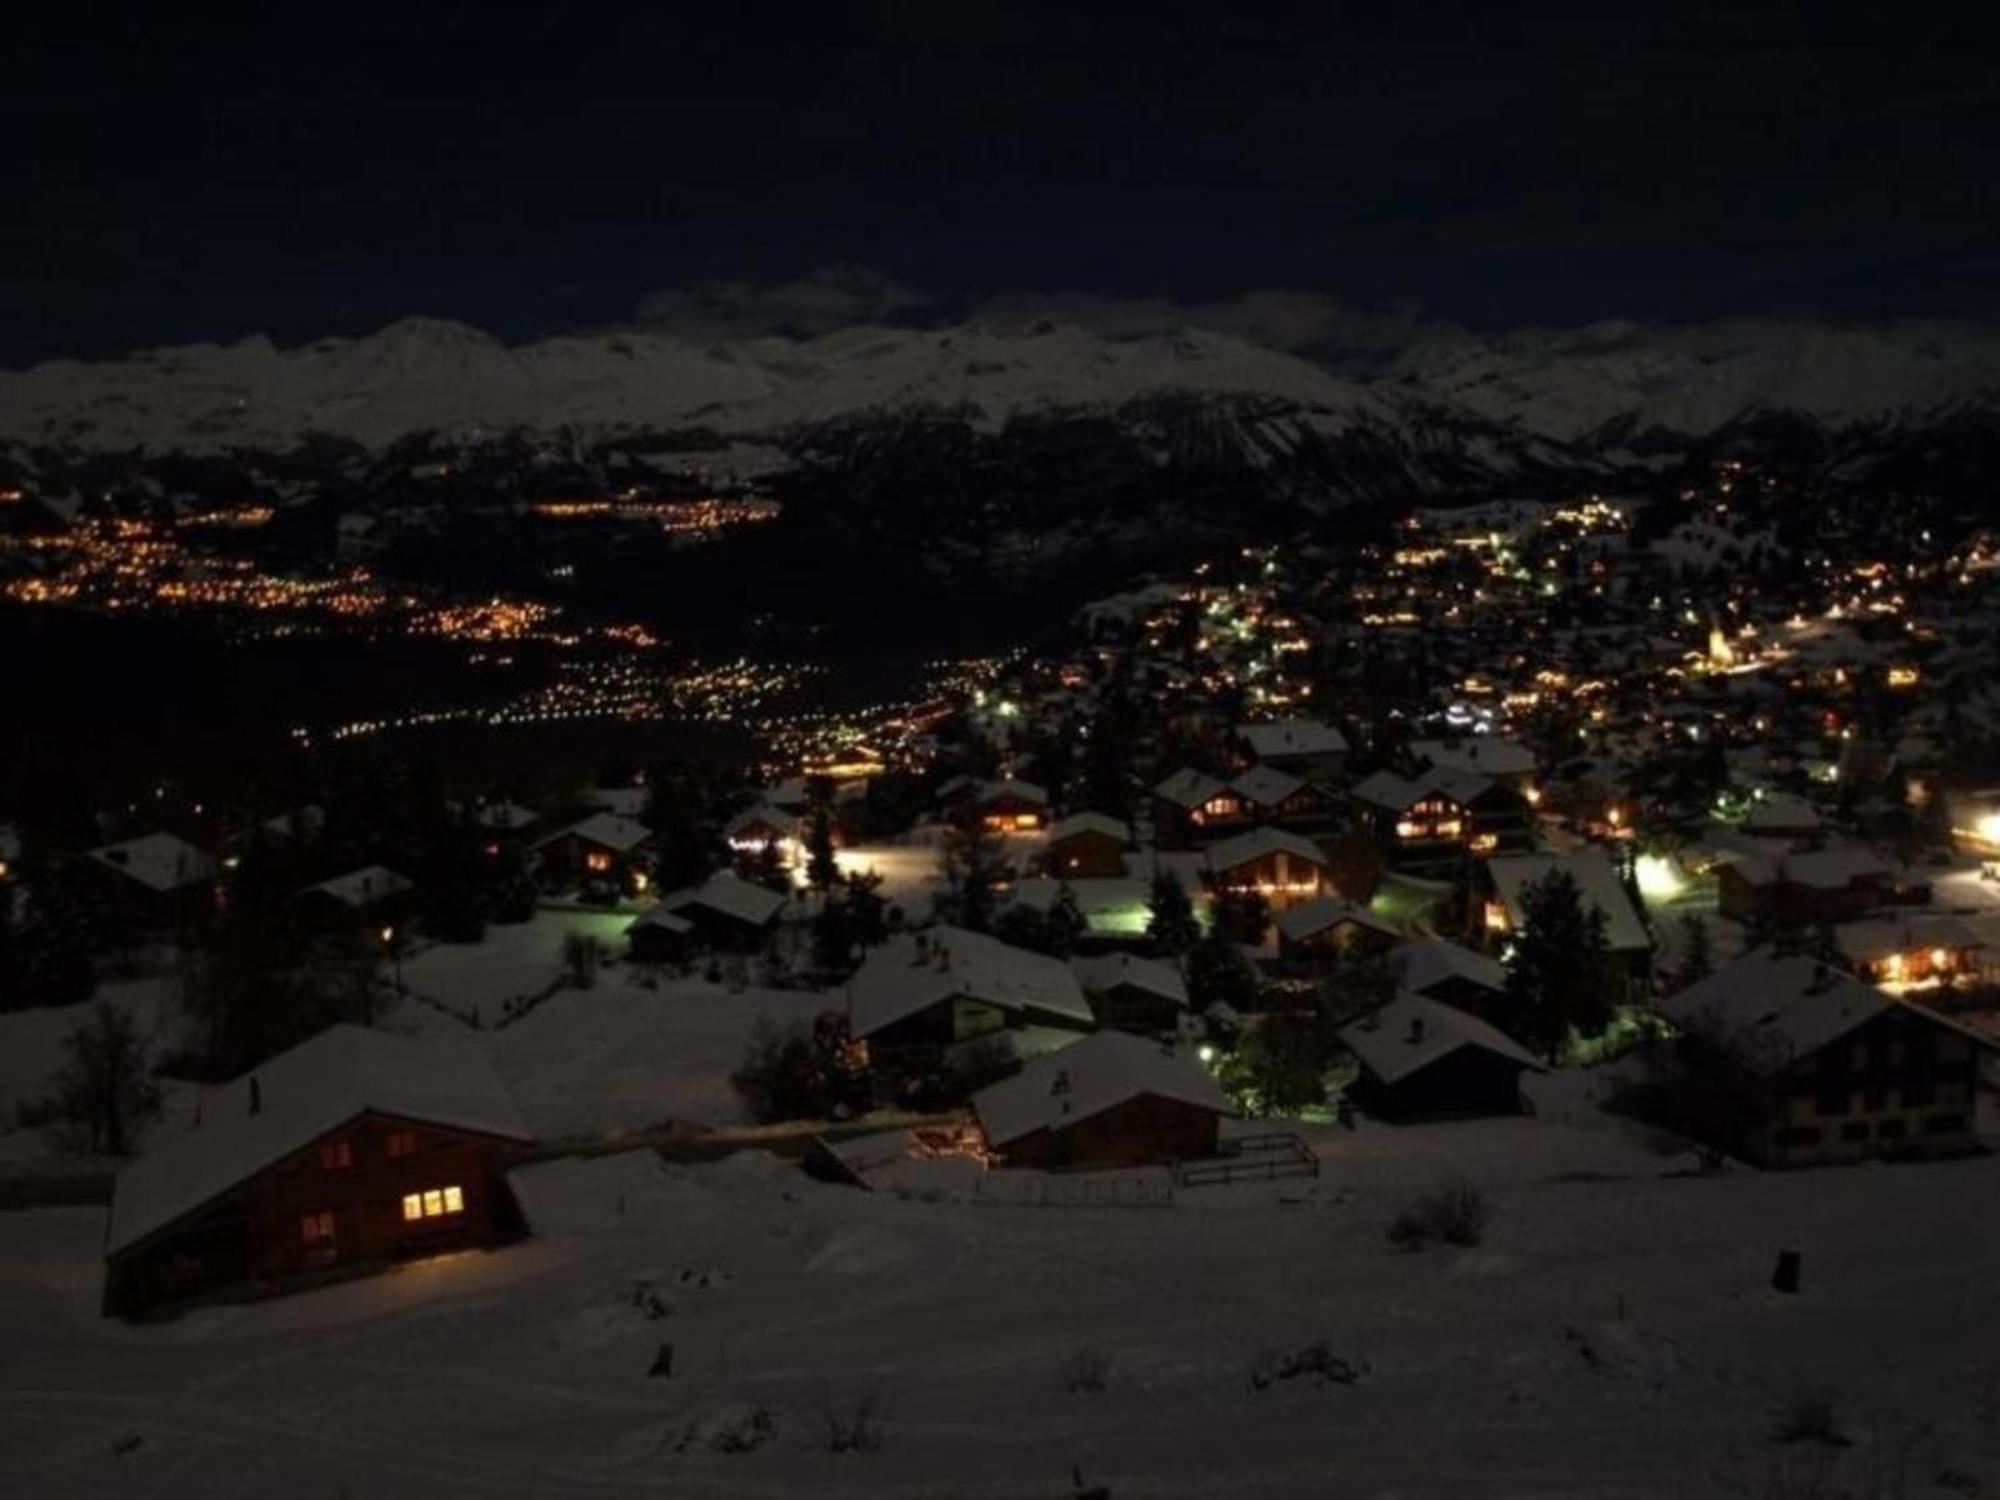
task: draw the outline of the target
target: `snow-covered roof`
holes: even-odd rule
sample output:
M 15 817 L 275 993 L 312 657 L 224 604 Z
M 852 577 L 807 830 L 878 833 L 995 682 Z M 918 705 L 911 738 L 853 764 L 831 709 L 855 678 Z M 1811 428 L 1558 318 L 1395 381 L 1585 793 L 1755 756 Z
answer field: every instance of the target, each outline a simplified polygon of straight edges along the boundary
M 413 881 L 382 865 L 370 865 L 307 888 L 301 895 L 322 894 L 358 910 L 372 903 L 413 888 Z
M 1447 979 L 1461 979 L 1498 993 L 1504 990 L 1507 978 L 1505 966 L 1493 958 L 1442 938 L 1426 937 L 1404 944 L 1392 953 L 1391 960 L 1403 988 L 1420 993 Z
M 1528 748 L 1511 739 L 1475 735 L 1458 741 L 1422 740 L 1413 743 L 1410 749 L 1437 769 L 1494 777 L 1504 777 L 1531 774 L 1536 768 L 1536 757 Z
M 796 827 L 799 821 L 797 815 L 766 803 L 752 806 L 739 812 L 728 821 L 724 829 L 725 837 L 732 838 L 748 830 L 759 827 L 766 827 L 782 833 Z
M 106 1245 L 108 1255 L 120 1252 L 367 1111 L 524 1142 L 532 1136 L 482 1051 L 445 1040 L 417 1040 L 350 1025 L 337 1025 L 203 1096 L 200 1124 L 186 1135 L 164 1143 L 125 1168 L 116 1181 Z M 259 1108 L 251 1109 L 253 1079 Z
M 1096 833 L 1126 843 L 1131 843 L 1131 829 L 1125 822 L 1102 813 L 1087 810 L 1068 815 L 1054 823 L 1049 831 L 1049 842 L 1055 844 L 1084 833 Z
M 1144 1095 L 1174 1100 L 1221 1115 L 1233 1114 L 1233 1106 L 1216 1082 L 1198 1062 L 1156 1041 L 1105 1030 L 1031 1061 L 1017 1074 L 976 1093 L 971 1102 L 989 1146 L 1003 1146 L 1040 1130 L 1062 1130 Z
M 1983 938 L 1958 917 L 1940 913 L 1907 913 L 1894 917 L 1872 917 L 1838 925 L 1833 932 L 1841 954 L 1851 960 L 1867 960 L 1890 954 L 1929 949 L 1961 950 L 1985 946 Z
M 1742 852 L 1734 848 L 1726 851 L 1738 857 L 1722 859 L 1740 873 L 1752 885 L 1764 885 L 1783 878 L 1788 883 L 1812 890 L 1841 890 L 1853 882 L 1892 874 L 1891 865 L 1871 850 L 1859 845 L 1843 844 L 1819 850 L 1795 854 L 1778 851 Z
M 1545 853 L 1499 856 L 1487 860 L 1487 868 L 1515 931 L 1524 925 L 1523 897 L 1527 889 L 1560 868 L 1576 882 L 1584 907 L 1595 906 L 1606 916 L 1606 941 L 1611 951 L 1651 950 L 1653 939 L 1630 898 L 1608 853 L 1599 846 L 1590 845 L 1562 854 Z
M 1312 840 L 1286 830 L 1262 827 L 1215 844 L 1207 852 L 1207 867 L 1212 872 L 1222 872 L 1278 852 L 1323 868 L 1327 858 Z
M 510 832 L 517 831 L 537 821 L 538 815 L 533 811 L 508 800 L 480 805 L 474 812 L 474 820 L 481 826 L 494 831 Z
M 1308 784 L 1301 779 L 1270 765 L 1259 764 L 1234 777 L 1230 784 L 1231 788 L 1255 806 L 1268 808 L 1277 807 Z
M 586 789 L 579 798 L 583 806 L 629 818 L 638 818 L 645 809 L 650 793 L 647 785 L 640 784 L 624 787 L 601 787 Z
M 575 836 L 618 853 L 628 853 L 651 838 L 651 830 L 633 818 L 612 812 L 598 812 L 536 841 L 534 847 L 538 849 L 571 836 Z
M 1375 915 L 1365 906 L 1330 895 L 1291 908 L 1277 915 L 1276 925 L 1282 938 L 1297 943 L 1343 923 L 1350 923 L 1394 939 L 1402 936 L 1399 929 Z
M 1777 955 L 1761 950 L 1739 958 L 1686 989 L 1655 1002 L 1661 1013 L 1682 1026 L 1710 1024 L 1731 1041 L 1737 1062 L 1756 1075 L 1769 1076 L 1814 1053 L 1895 1007 L 1994 1048 L 2000 1044 L 1938 1012 L 1906 1003 L 1853 976 L 1804 955 Z
M 785 904 L 786 898 L 783 894 L 742 878 L 729 871 L 719 871 L 698 886 L 678 890 L 663 897 L 654 909 L 667 913 L 680 913 L 692 907 L 700 907 L 754 926 L 764 926 L 774 919 Z
M 1421 799 L 1425 793 L 1419 784 L 1391 770 L 1381 769 L 1368 775 L 1350 789 L 1350 795 L 1356 800 L 1391 811 L 1402 811 Z
M 89 857 L 104 866 L 129 877 L 157 893 L 167 893 L 214 878 L 218 868 L 216 861 L 202 850 L 175 835 L 162 831 L 91 850 Z
M 963 997 L 1012 1012 L 1038 1011 L 1088 1022 L 1093 1016 L 1075 975 L 1063 961 L 1003 943 L 995 937 L 940 925 L 920 933 L 902 933 L 872 951 L 848 984 L 850 1019 L 854 1035 L 862 1038 L 944 1000 Z
M 979 782 L 975 790 L 975 800 L 982 805 L 1006 799 L 1023 801 L 1045 807 L 1050 799 L 1045 787 L 1017 778 L 1010 777 Z
M 1225 783 L 1195 768 L 1184 767 L 1165 778 L 1155 787 L 1154 794 L 1161 799 L 1190 810 L 1201 806 L 1226 789 Z
M 1752 834 L 1764 831 L 1801 832 L 1818 831 L 1824 824 L 1824 818 L 1813 804 L 1797 794 L 1777 792 L 1757 802 L 1743 819 L 1743 828 Z
M 1334 726 L 1310 719 L 1294 718 L 1279 721 L 1239 724 L 1236 730 L 1238 736 L 1260 761 L 1290 757 L 1325 756 L 1344 754 L 1349 747 L 1344 735 Z
M 1481 1019 L 1428 997 L 1404 991 L 1374 1014 L 1340 1030 L 1340 1039 L 1376 1077 L 1391 1085 L 1468 1046 L 1491 1053 L 1535 1072 L 1546 1072 L 1545 1066 L 1517 1042 Z
M 628 938 L 634 929 L 655 929 L 679 936 L 685 936 L 695 931 L 693 923 L 656 903 L 633 919 L 624 930 Z
M 1122 986 L 1127 986 L 1185 1005 L 1189 999 L 1185 981 L 1177 966 L 1164 961 L 1134 956 L 1126 952 L 1071 958 L 1071 967 L 1087 990 L 1103 992 Z

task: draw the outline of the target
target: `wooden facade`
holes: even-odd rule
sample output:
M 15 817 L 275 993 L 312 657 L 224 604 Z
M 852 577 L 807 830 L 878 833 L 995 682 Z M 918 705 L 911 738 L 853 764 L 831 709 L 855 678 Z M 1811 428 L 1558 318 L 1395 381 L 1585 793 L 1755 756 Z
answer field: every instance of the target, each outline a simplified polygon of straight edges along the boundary
M 448 1250 L 503 1243 L 525 1234 L 526 1224 L 504 1176 L 526 1143 L 367 1111 L 108 1258 L 103 1311 L 132 1318 L 198 1298 L 262 1293 L 374 1269 L 391 1262 Z
M 1066 879 L 1099 878 L 1121 878 L 1126 874 L 1125 857 L 1127 846 L 1125 840 L 1102 829 L 1084 828 L 1050 842 L 1048 857 L 1049 874 Z
M 1322 863 L 1310 862 L 1283 849 L 1277 849 L 1238 864 L 1217 870 L 1213 877 L 1216 890 L 1237 893 L 1261 894 L 1274 912 L 1335 893 L 1327 867 Z
M 1216 1154 L 1220 1116 L 1215 1111 L 1182 1101 L 1149 1094 L 1142 1094 L 1063 1127 L 1039 1129 L 1008 1143 L 996 1153 L 1006 1166 L 1051 1170 L 1149 1165 L 1210 1157 Z

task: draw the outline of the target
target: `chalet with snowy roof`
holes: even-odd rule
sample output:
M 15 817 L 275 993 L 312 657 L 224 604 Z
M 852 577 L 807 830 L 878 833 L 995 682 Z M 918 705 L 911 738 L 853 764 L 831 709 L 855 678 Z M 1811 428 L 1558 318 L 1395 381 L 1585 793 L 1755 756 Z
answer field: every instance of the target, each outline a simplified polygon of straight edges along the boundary
M 1424 937 L 1405 943 L 1390 954 L 1390 964 L 1401 989 L 1480 1016 L 1492 1018 L 1505 998 L 1508 971 L 1498 960 L 1466 946 L 1438 937 Z
M 924 1049 L 943 1049 L 1030 1026 L 1082 1032 L 1094 1024 L 1094 1015 L 1076 976 L 1064 961 L 1009 945 L 989 936 L 945 925 L 898 936 L 872 950 L 847 986 L 851 1033 L 877 1056 Z
M 190 1298 L 260 1292 L 383 1266 L 398 1259 L 503 1242 L 526 1231 L 504 1174 L 532 1140 L 519 1114 L 480 1050 L 441 1041 L 419 1041 L 343 1024 L 204 1094 L 194 1129 L 164 1142 L 123 1170 L 115 1185 L 106 1240 L 105 1312 L 132 1318 Z
M 220 865 L 211 855 L 171 833 L 159 832 L 91 850 L 80 868 L 92 874 L 109 910 L 122 921 L 141 928 L 170 927 L 199 913 L 213 904 Z
M 1071 966 L 1088 997 L 1099 1025 L 1139 1033 L 1165 1033 L 1175 1031 L 1189 1003 L 1185 980 L 1174 963 L 1124 953 L 1112 953 L 1070 959 Z
M 1158 840 L 1181 844 L 1202 837 L 1212 837 L 1244 826 L 1248 819 L 1242 795 L 1223 780 L 1193 767 L 1183 767 L 1159 783 L 1153 791 L 1155 833 Z
M 322 928 L 399 920 L 406 910 L 415 883 L 399 873 L 382 865 L 370 865 L 306 888 L 294 900 L 301 920 Z
M 621 818 L 636 820 L 643 816 L 650 798 L 650 790 L 643 782 L 626 786 L 604 787 L 592 787 L 581 793 L 577 801 L 589 811 L 609 813 Z
M 1403 940 L 1402 931 L 1375 915 L 1365 905 L 1349 902 L 1337 896 L 1324 896 L 1278 913 L 1276 920 L 1280 969 L 1293 973 L 1313 973 L 1346 958 L 1385 953 Z
M 1424 996 L 1403 992 L 1382 1008 L 1340 1030 L 1340 1040 L 1357 1059 L 1361 1073 L 1350 1091 L 1356 1105 L 1381 1119 L 1404 1119 L 1516 1114 L 1524 1109 L 1519 1080 L 1524 1072 L 1545 1072 L 1546 1068 L 1523 1047 L 1485 1020 Z
M 722 870 L 699 885 L 671 892 L 633 921 L 625 932 L 634 956 L 642 961 L 679 957 L 694 948 L 725 952 L 756 952 L 765 946 L 777 925 L 787 902 L 786 895 Z
M 1526 892 L 1555 872 L 1562 871 L 1575 882 L 1585 912 L 1594 907 L 1604 915 L 1606 944 L 1621 992 L 1629 990 L 1650 974 L 1653 938 L 1643 916 L 1609 852 L 1601 846 L 1588 845 L 1563 854 L 1550 853 L 1493 857 L 1476 868 L 1470 914 L 1476 933 L 1490 951 L 1501 952 L 1509 938 L 1524 929 Z
M 939 788 L 939 800 L 955 812 L 970 812 L 990 832 L 1003 835 L 1040 832 L 1049 823 L 1049 795 L 1044 787 L 1013 777 L 990 779 L 961 776 L 952 778 Z
M 1330 869 L 1321 848 L 1308 838 L 1282 829 L 1263 827 L 1210 846 L 1206 856 L 1206 871 L 1211 888 L 1218 892 L 1258 894 L 1264 898 L 1274 913 L 1318 899 L 1334 890 Z
M 1533 842 L 1531 814 L 1525 799 L 1511 788 L 1488 777 L 1458 771 L 1432 768 L 1411 779 L 1388 769 L 1375 772 L 1356 785 L 1349 794 L 1365 815 L 1388 864 L 1413 871 L 1455 869 L 1467 853 L 1486 855 L 1524 848 Z
M 1160 1042 L 1115 1031 L 1104 1031 L 1028 1062 L 1019 1073 L 975 1093 L 972 1104 L 987 1150 L 1006 1166 L 1058 1170 L 1139 1166 L 1205 1158 L 1216 1154 L 1220 1122 L 1234 1113 L 1230 1101 L 1200 1063 Z
M 1244 817 L 1254 823 L 1268 823 L 1289 827 L 1305 827 L 1327 822 L 1332 805 L 1319 786 L 1287 771 L 1268 764 L 1258 764 L 1231 778 L 1229 786 L 1240 800 Z
M 1344 770 L 1350 746 L 1338 728 L 1313 719 L 1295 718 L 1276 721 L 1238 724 L 1234 736 L 1250 760 L 1317 782 L 1337 776 Z
M 1987 944 L 1963 918 L 1943 913 L 1904 912 L 1840 924 L 1834 928 L 1834 943 L 1843 963 L 1861 979 L 1897 992 L 1943 988 L 1962 983 L 1976 983 L 1982 978 L 1981 951 Z
M 1537 761 L 1532 751 L 1513 740 L 1487 735 L 1472 735 L 1450 740 L 1436 739 L 1414 741 L 1410 747 L 1411 753 L 1428 769 L 1495 780 L 1526 796 L 1533 790 Z
M 1765 921 L 1796 928 L 1856 920 L 1895 901 L 1899 882 L 1889 863 L 1864 846 L 1844 844 L 1801 853 L 1756 854 L 1737 852 L 1726 853 L 1716 866 L 1719 907 L 1723 914 L 1741 922 Z
M 1730 1072 L 1758 1103 L 1738 1138 L 1708 1142 L 1766 1166 L 1785 1167 L 1886 1158 L 1956 1155 L 1978 1150 L 1977 1121 L 1980 1058 L 2000 1049 L 2000 1042 L 1940 1012 L 1911 1003 L 1810 957 L 1756 951 L 1725 966 L 1690 988 L 1656 1002 L 1661 1013 L 1686 1031 L 1706 1066 Z
M 1050 827 L 1046 866 L 1051 874 L 1063 878 L 1122 878 L 1125 874 L 1125 856 L 1133 841 L 1130 826 L 1121 820 L 1090 810 L 1065 816 Z
M 768 847 L 777 853 L 783 863 L 790 863 L 797 853 L 801 828 L 801 817 L 766 803 L 746 808 L 728 820 L 724 827 L 724 839 L 736 854 L 758 856 Z
M 647 858 L 654 840 L 650 829 L 630 816 L 600 810 L 535 842 L 531 847 L 539 874 L 546 884 L 600 883 L 624 891 L 642 891 L 647 883 Z
M 1826 819 L 1809 800 L 1791 793 L 1777 792 L 1756 799 L 1743 817 L 1741 827 L 1745 833 L 1762 838 L 1809 838 L 1821 834 L 1826 826 Z

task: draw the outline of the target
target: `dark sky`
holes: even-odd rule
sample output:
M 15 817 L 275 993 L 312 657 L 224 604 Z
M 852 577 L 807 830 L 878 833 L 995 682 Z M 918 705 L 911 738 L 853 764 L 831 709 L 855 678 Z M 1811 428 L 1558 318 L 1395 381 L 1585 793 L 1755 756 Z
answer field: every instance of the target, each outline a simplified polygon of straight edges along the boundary
M 1413 296 L 1441 315 L 1487 325 L 1628 315 L 1677 318 L 1796 303 L 1852 312 L 1994 313 L 2000 222 L 1991 183 L 2000 154 L 2000 57 L 1979 7 L 1595 5 L 1034 6 L 655 5 L 642 14 L 411 0 L 387 20 L 341 6 L 270 7 L 251 25 L 203 20 L 200 7 L 160 7 L 124 23 L 83 5 L 0 21 L 6 196 L 0 227 L 0 362 L 267 331 L 283 341 L 363 331 L 409 312 L 464 318 L 511 337 L 623 319 L 647 292 L 713 278 L 779 280 L 831 262 L 863 265 L 952 301 L 1023 290 L 1210 300 L 1265 286 L 1329 292 L 1365 305 Z

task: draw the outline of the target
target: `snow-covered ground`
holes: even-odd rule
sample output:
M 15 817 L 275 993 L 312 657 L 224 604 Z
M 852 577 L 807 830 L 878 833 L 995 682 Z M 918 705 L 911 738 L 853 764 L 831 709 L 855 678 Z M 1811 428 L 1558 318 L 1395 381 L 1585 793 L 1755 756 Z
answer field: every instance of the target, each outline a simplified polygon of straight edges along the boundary
M 546 1164 L 519 1177 L 537 1239 L 299 1296 L 132 1329 L 95 1316 L 101 1215 L 82 1209 L 0 1214 L 0 1492 L 25 1495 L 740 1496 L 1071 1496 L 1073 1466 L 1115 1496 L 1650 1496 L 1985 1493 L 2000 1485 L 2000 1279 L 1991 1274 L 2000 1162 L 1686 1178 L 1606 1124 L 1541 1119 L 1328 1133 L 1318 1184 L 1184 1191 L 1170 1208 L 1031 1208 L 920 1201 L 820 1185 L 759 1155 L 701 1168 L 665 1168 L 645 1154 Z M 1411 1194 L 1447 1176 L 1480 1184 L 1494 1212 L 1484 1244 L 1469 1250 L 1393 1251 L 1381 1226 Z M 1362 1370 L 1355 1384 L 1248 1381 L 1260 1357 L 1319 1341 Z M 1829 1390 L 1849 1448 L 1774 1442 L 1777 1414 L 1810 1389 Z M 828 1453 L 827 1421 L 872 1398 L 881 1416 L 879 1452 Z M 1769 1273 L 1781 1246 L 1803 1252 L 1803 1295 L 1772 1293 Z M 1070 1391 L 1064 1369 L 1102 1360 L 1104 1390 Z M 1824 1464 L 1846 1489 L 1808 1490 L 1799 1474 Z M 673 1345 L 672 1375 L 647 1378 L 662 1344 Z

